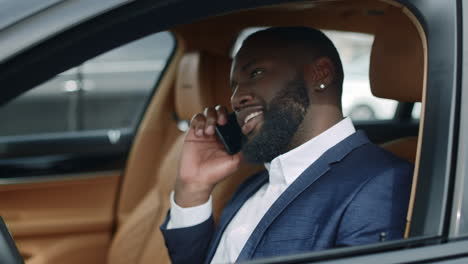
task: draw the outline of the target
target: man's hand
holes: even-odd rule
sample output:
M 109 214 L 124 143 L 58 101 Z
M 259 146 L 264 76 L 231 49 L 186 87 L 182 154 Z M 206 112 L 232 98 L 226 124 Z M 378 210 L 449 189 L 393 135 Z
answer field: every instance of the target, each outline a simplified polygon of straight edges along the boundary
M 227 109 L 219 105 L 214 108 L 206 108 L 204 112 L 197 114 L 192 118 L 189 131 L 187 133 L 184 142 L 179 166 L 179 170 L 175 186 L 175 202 L 182 207 L 190 207 L 199 205 L 204 203 L 208 200 L 215 185 L 234 172 L 238 169 L 241 159 L 241 154 L 229 155 L 225 150 L 223 145 L 219 142 L 215 133 L 215 128 L 216 124 L 223 125 L 227 122 Z

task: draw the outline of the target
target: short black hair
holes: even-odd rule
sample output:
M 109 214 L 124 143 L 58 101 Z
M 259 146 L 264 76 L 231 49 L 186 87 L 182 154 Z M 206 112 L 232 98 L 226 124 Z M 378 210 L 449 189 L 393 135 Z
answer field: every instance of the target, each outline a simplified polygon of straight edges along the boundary
M 259 37 L 261 36 L 272 37 L 289 44 L 295 44 L 303 47 L 307 50 L 310 46 L 310 50 L 317 56 L 321 56 L 328 57 L 334 65 L 335 71 L 335 77 L 334 81 L 339 96 L 341 97 L 343 80 L 344 76 L 342 63 L 337 50 L 332 41 L 321 31 L 310 27 L 273 27 L 258 31 L 249 36 L 245 41 L 253 37 Z

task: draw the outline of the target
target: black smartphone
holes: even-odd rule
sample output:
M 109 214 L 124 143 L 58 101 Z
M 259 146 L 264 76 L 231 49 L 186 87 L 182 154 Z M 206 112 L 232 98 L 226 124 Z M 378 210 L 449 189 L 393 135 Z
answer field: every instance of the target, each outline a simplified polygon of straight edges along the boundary
M 235 113 L 229 114 L 227 123 L 223 126 L 217 125 L 215 129 L 217 134 L 219 138 L 223 144 L 227 152 L 231 155 L 238 153 L 241 149 L 243 136 L 241 129 L 237 121 Z

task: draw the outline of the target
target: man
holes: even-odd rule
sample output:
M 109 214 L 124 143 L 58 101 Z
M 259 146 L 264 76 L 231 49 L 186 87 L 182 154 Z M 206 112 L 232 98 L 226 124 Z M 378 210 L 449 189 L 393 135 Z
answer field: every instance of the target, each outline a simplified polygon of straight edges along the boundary
M 343 70 L 337 51 L 329 39 L 322 32 L 309 28 L 293 27 L 289 28 L 271 28 L 255 33 L 245 40 L 233 63 L 231 73 L 232 105 L 246 140 L 240 153 L 232 156 L 227 154 L 215 135 L 215 124 L 226 124 L 227 112 L 224 107 L 208 108 L 202 113 L 195 115 L 185 139 L 170 212 L 166 221 L 161 228 L 173 263 L 221 263 L 311 251 L 336 247 L 378 242 L 387 239 L 402 239 L 412 177 L 412 165 L 369 142 L 363 132 L 356 132 L 349 118 L 342 119 L 341 100 Z M 267 170 L 248 178 L 240 187 L 223 212 L 218 228 L 214 227 L 211 215 L 211 193 L 216 184 L 236 171 L 242 159 L 255 163 L 264 163 Z

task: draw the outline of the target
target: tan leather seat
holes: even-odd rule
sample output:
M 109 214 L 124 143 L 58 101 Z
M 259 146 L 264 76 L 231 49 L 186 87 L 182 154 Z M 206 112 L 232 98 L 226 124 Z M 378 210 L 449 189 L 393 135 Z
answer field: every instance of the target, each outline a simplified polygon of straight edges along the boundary
M 416 153 L 418 141 L 418 137 L 414 136 L 410 136 L 412 137 L 407 137 L 401 138 L 382 144 L 382 147 L 388 150 L 398 156 L 409 161 L 414 164 L 416 160 Z
M 168 137 L 168 141 L 172 139 L 171 146 L 162 159 L 158 169 L 154 173 L 155 180 L 153 185 L 121 225 L 116 234 L 110 249 L 107 262 L 111 264 L 128 263 L 136 264 L 163 263 L 170 263 L 159 227 L 162 223 L 170 206 L 169 195 L 172 190 L 177 171 L 177 164 L 183 141 L 184 133 L 171 130 L 169 133 L 177 133 L 176 137 Z M 177 115 L 181 119 L 189 121 L 193 114 L 201 111 L 207 106 L 213 106 L 217 104 L 223 104 L 229 106 L 230 91 L 229 86 L 230 58 L 199 52 L 192 52 L 184 55 L 180 61 L 175 82 L 174 99 L 174 104 Z M 213 195 L 213 212 L 216 220 L 222 209 L 240 182 L 253 172 L 256 168 L 245 166 L 240 171 L 217 186 Z M 133 149 L 132 153 L 138 153 L 139 149 Z M 167 129 L 174 128 L 176 120 L 174 124 Z
M 372 93 L 376 96 L 382 98 L 391 99 L 403 102 L 421 102 L 424 78 L 424 51 L 421 38 L 417 29 L 410 19 L 403 12 L 402 8 L 390 7 L 385 12 L 376 28 L 375 37 L 371 53 L 370 67 L 370 71 L 369 75 Z M 401 157 L 414 163 L 416 158 L 417 137 L 405 137 L 383 144 L 383 147 Z
M 411 14 L 406 8 L 389 7 L 385 12 L 376 28 L 375 37 L 372 49 L 370 67 L 370 80 L 372 93 L 378 97 L 397 100 L 404 102 L 421 102 L 424 96 L 425 76 L 427 63 L 425 38 L 422 30 L 420 26 L 412 22 L 416 20 L 411 18 Z M 409 236 L 418 176 L 419 164 L 418 158 L 420 149 L 418 147 L 422 139 L 422 130 L 424 119 L 424 103 L 422 101 L 419 137 L 400 138 L 384 144 L 382 146 L 397 155 L 415 164 L 412 187 L 407 216 L 407 224 L 405 232 L 405 239 Z

